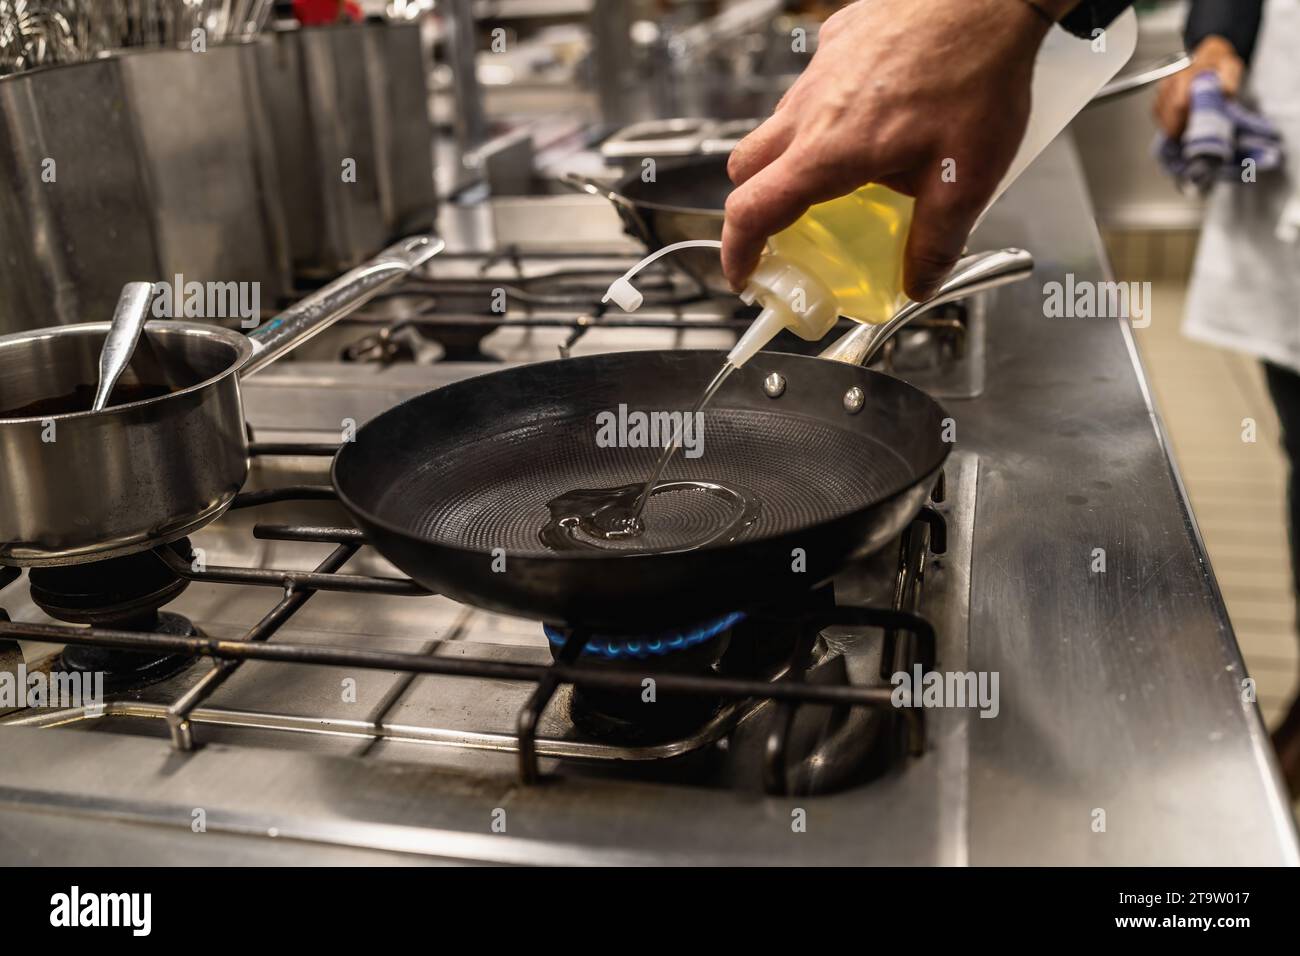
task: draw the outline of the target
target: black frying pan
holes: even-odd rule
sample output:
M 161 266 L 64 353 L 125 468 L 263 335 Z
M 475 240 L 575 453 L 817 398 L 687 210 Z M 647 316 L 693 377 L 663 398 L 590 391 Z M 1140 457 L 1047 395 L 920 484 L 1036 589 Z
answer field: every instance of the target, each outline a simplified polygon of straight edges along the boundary
M 930 308 L 1030 276 L 1034 262 L 1027 252 L 1009 249 L 972 255 L 959 262 L 935 296 L 925 304 L 911 303 L 884 325 L 857 327 L 817 357 L 761 352 L 725 383 L 707 409 L 702 456 L 677 456 L 662 479 L 717 481 L 759 503 L 758 518 L 739 537 L 689 551 L 679 545 L 730 521 L 715 497 L 698 491 L 668 491 L 649 500 L 644 545 L 667 549 L 654 553 L 552 551 L 539 540 L 552 497 L 577 489 L 644 482 L 659 452 L 656 448 L 600 447 L 597 416 L 626 404 L 631 411 L 689 410 L 722 363 L 722 352 L 670 351 L 610 354 L 520 367 L 463 381 L 410 400 L 371 420 L 333 460 L 333 483 L 340 498 L 377 549 L 422 585 L 472 605 L 557 624 L 642 633 L 772 603 L 811 589 L 852 561 L 881 547 L 901 532 L 922 506 L 950 447 L 941 439 L 945 411 L 926 394 L 900 380 L 861 368 L 899 327 Z
M 550 515 L 545 503 L 568 490 L 643 482 L 659 449 L 598 446 L 597 414 L 627 405 L 630 411 L 687 410 L 719 367 L 724 353 L 708 351 L 653 351 L 575 358 L 500 371 L 447 386 L 398 405 L 366 424 L 333 461 L 333 481 L 340 498 L 377 550 L 423 586 L 474 606 L 549 622 L 615 631 L 694 623 L 713 615 L 760 606 L 806 591 L 896 537 L 920 509 L 950 448 L 941 438 L 944 410 L 932 398 L 900 380 L 839 361 L 762 352 L 728 380 L 705 412 L 703 455 L 693 460 L 677 454 L 663 480 L 701 479 L 721 483 L 760 503 L 757 520 L 735 540 L 672 553 L 549 550 L 537 536 Z M 645 511 L 647 533 L 637 545 L 673 548 L 728 518 L 715 497 L 692 489 L 653 496 Z M 763 381 L 774 372 L 786 381 L 781 396 L 770 398 Z M 844 397 L 855 387 L 864 393 L 861 410 L 849 412 Z

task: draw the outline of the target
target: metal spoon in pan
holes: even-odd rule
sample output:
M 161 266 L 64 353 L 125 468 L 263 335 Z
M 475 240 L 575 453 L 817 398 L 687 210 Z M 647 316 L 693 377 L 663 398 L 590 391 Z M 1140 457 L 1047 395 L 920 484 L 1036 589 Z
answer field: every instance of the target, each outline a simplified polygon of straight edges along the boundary
M 105 338 L 99 358 L 99 382 L 91 410 L 96 412 L 102 410 L 119 378 L 129 363 L 137 345 L 143 326 L 147 319 L 151 298 L 152 285 L 148 282 L 137 281 L 125 284 L 116 307 L 110 328 Z

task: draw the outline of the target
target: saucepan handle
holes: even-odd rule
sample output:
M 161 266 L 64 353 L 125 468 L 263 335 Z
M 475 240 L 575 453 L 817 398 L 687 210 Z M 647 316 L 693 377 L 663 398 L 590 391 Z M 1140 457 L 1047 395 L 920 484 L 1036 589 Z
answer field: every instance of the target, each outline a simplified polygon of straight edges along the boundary
M 355 268 L 286 309 L 248 334 L 255 350 L 239 372 L 241 378 L 253 374 L 335 322 L 353 312 L 373 297 L 430 259 L 444 248 L 444 241 L 430 234 L 422 234 L 405 239 L 389 247 L 362 265 Z
M 911 302 L 886 322 L 879 324 L 862 324 L 853 329 L 821 353 L 820 357 L 857 365 L 867 365 L 890 337 L 914 318 L 942 305 L 993 288 L 1025 279 L 1032 273 L 1034 264 L 1032 255 L 1024 250 L 1009 248 L 967 256 L 959 261 L 934 297 L 922 303 Z

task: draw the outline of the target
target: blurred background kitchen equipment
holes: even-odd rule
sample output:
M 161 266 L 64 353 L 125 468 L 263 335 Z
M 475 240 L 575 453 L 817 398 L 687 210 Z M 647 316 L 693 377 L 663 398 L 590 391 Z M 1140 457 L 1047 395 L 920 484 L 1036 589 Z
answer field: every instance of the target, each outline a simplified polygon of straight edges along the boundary
M 316 284 L 352 267 L 398 236 L 430 229 L 437 211 L 423 41 L 417 23 L 378 21 L 361 24 L 263 32 L 272 4 L 35 4 L 0 1 L 0 55 L 14 75 L 0 77 L 0 173 L 14 186 L 0 197 L 0 230 L 6 238 L 0 258 L 0 332 L 83 321 L 111 310 L 124 275 L 257 284 L 266 307 L 290 300 L 297 284 Z M 195 24 L 208 24 L 205 50 L 190 48 Z
M 125 277 L 256 283 L 269 307 L 292 292 L 284 221 L 274 167 L 267 153 L 270 140 L 250 44 L 225 44 L 200 54 L 178 49 L 139 50 L 0 78 L 0 169 L 13 186 L 0 201 L 0 225 L 6 237 L 0 263 L 0 332 L 80 321 L 110 312 Z
M 381 243 L 411 230 L 431 227 L 437 211 L 432 152 L 433 135 L 424 83 L 427 70 L 418 24 L 391 22 L 276 30 L 257 49 L 262 88 L 271 122 L 270 151 L 275 160 L 289 234 L 290 254 L 295 275 L 309 277 L 328 276 L 356 264 Z
M 640 169 L 630 172 L 611 187 L 576 173 L 564 175 L 563 182 L 590 195 L 603 197 L 613 204 L 628 233 L 642 242 L 648 250 L 654 251 L 677 242 L 698 239 L 721 240 L 724 204 L 733 187 L 726 171 L 728 153 L 685 158 L 659 164 L 653 181 L 644 180 Z M 673 261 L 711 291 L 728 292 L 730 287 L 722 273 L 720 259 L 715 249 L 686 249 L 674 256 Z
M 194 31 L 203 29 L 205 45 L 258 34 L 266 25 L 274 8 L 273 0 L 65 0 L 0 0 L 0 75 L 49 65 L 80 62 L 130 48 L 187 46 L 194 41 Z

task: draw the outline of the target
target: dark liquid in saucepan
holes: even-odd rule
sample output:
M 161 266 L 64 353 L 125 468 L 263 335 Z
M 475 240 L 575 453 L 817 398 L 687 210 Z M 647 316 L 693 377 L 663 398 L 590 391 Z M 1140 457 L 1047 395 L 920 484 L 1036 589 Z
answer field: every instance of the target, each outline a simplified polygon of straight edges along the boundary
M 70 393 L 38 399 L 24 405 L 0 410 L 0 418 L 19 418 L 42 417 L 90 410 L 96 391 L 96 384 L 79 385 Z M 174 390 L 166 385 L 120 383 L 113 389 L 106 406 L 111 407 L 162 396 Z

